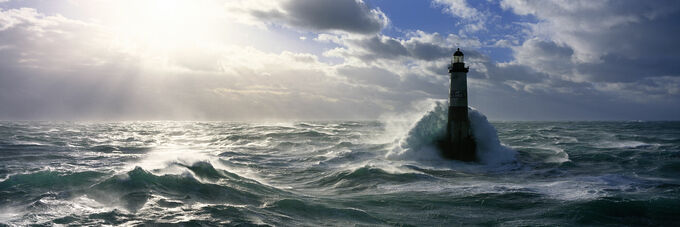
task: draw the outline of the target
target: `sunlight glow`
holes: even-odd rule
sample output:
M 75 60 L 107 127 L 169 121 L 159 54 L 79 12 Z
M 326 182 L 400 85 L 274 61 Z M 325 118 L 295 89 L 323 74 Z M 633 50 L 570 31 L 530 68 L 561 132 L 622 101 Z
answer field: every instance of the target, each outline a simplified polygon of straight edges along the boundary
M 225 29 L 224 9 L 217 1 L 203 0 L 192 1 L 184 0 L 137 0 L 133 1 L 121 1 L 116 3 L 116 14 L 111 16 L 118 40 L 129 48 L 142 49 L 149 51 L 169 51 L 175 49 L 201 45 L 215 41 L 223 42 L 226 37 L 222 35 Z

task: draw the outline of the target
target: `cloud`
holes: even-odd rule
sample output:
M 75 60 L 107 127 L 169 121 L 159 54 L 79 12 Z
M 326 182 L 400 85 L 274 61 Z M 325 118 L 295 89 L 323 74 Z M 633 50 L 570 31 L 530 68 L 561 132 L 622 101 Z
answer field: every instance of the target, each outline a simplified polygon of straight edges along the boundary
M 465 0 L 433 0 L 433 3 L 447 7 L 445 9 L 446 12 L 458 17 L 466 19 L 471 19 L 481 17 L 481 13 L 477 9 L 469 7 Z
M 662 46 L 672 45 L 672 47 L 678 47 L 668 35 L 678 35 L 679 29 L 673 29 L 673 23 L 677 21 L 680 4 L 675 1 L 551 1 L 545 2 L 537 1 L 507 0 L 501 2 L 501 6 L 520 15 L 532 15 L 537 17 L 539 21 L 531 26 L 534 36 L 550 39 L 569 46 L 574 49 L 577 61 L 588 62 L 598 61 L 601 56 L 608 54 L 624 55 L 633 58 L 637 57 L 634 51 L 645 49 L 655 52 L 664 48 Z
M 0 32 L 0 43 L 8 47 L 0 50 L 0 105 L 4 106 L 0 112 L 0 118 L 23 118 L 27 119 L 46 118 L 66 118 L 75 113 L 108 116 L 127 111 L 122 106 L 145 105 L 132 98 L 131 88 L 139 81 L 137 77 L 140 60 L 135 57 L 113 49 L 106 39 L 111 34 L 102 30 L 99 26 L 68 19 L 61 16 L 45 16 L 30 8 L 0 10 L 0 23 L 5 25 Z M 109 108 L 99 108 L 106 105 Z
M 474 32 L 484 30 L 487 19 L 489 17 L 487 14 L 483 13 L 475 8 L 469 6 L 466 0 L 432 0 L 432 5 L 439 7 L 443 7 L 443 11 L 451 15 L 459 18 L 464 20 L 458 23 L 464 23 L 465 30 L 470 32 Z
M 324 56 L 343 59 L 343 63 L 335 66 L 339 76 L 343 76 L 353 83 L 372 86 L 386 94 L 374 94 L 376 99 L 394 100 L 398 98 L 400 104 L 406 106 L 408 102 L 415 101 L 419 98 L 446 98 L 448 90 L 448 76 L 447 65 L 456 48 L 455 43 L 464 43 L 469 46 L 479 45 L 478 41 L 465 39 L 452 34 L 447 36 L 443 36 L 437 33 L 428 33 L 421 31 L 415 31 L 407 34 L 406 38 L 397 38 L 385 35 L 363 36 L 355 36 L 339 34 L 320 34 L 315 40 L 322 42 L 329 42 L 340 46 L 324 52 Z M 470 49 L 466 54 L 471 59 L 481 56 L 478 52 Z
M 563 75 L 571 75 L 573 70 L 574 64 L 572 63 L 573 51 L 570 47 L 557 44 L 551 41 L 542 40 L 535 38 L 524 41 L 522 45 L 514 48 L 515 54 L 515 61 L 520 64 L 529 66 L 533 69 L 540 72 L 546 73 L 562 79 L 571 79 L 560 77 Z
M 326 55 L 344 58 L 346 60 L 368 61 L 369 62 L 384 59 L 403 59 L 429 61 L 441 60 L 443 58 L 449 58 L 456 49 L 456 45 L 461 43 L 466 46 L 472 47 L 481 45 L 478 40 L 465 39 L 453 34 L 447 36 L 443 36 L 437 33 L 428 33 L 421 31 L 415 31 L 407 34 L 405 38 L 396 38 L 385 35 L 363 36 L 332 35 L 328 34 L 321 34 L 316 40 L 336 43 L 341 45 L 341 47 L 326 52 Z
M 396 75 L 386 72 L 382 77 L 370 68 L 354 68 L 348 65 L 336 65 L 320 62 L 317 55 L 286 51 L 278 53 L 265 52 L 253 47 L 232 45 L 197 46 L 171 49 L 161 52 L 135 51 L 113 39 L 110 31 L 105 27 L 57 16 L 47 16 L 29 8 L 0 11 L 0 20 L 4 26 L 0 33 L 0 92 L 1 119 L 90 119 L 94 120 L 147 119 L 271 120 L 290 119 L 372 119 L 387 111 L 406 106 L 429 95 L 412 89 L 392 89 L 393 85 L 429 84 L 429 80 L 408 79 L 419 83 L 404 82 L 400 79 L 390 80 Z
M 254 3 L 249 1 L 245 3 L 243 2 L 233 2 L 228 5 L 229 9 L 240 17 L 242 21 L 253 23 L 257 23 L 263 21 L 270 23 L 317 31 L 338 31 L 361 34 L 374 34 L 380 32 L 389 22 L 387 16 L 379 9 L 371 9 L 361 0 L 287 0 L 285 1 L 263 1 Z
M 541 74 L 535 74 L 546 88 L 571 92 L 579 91 L 593 95 L 611 97 L 607 100 L 624 100 L 641 103 L 668 100 L 677 100 L 678 94 L 668 87 L 679 87 L 680 83 L 675 78 L 680 77 L 680 69 L 674 66 L 674 62 L 680 61 L 680 46 L 674 37 L 680 36 L 680 28 L 676 25 L 680 18 L 680 4 L 675 1 L 538 1 L 506 0 L 501 2 L 502 7 L 519 15 L 536 17 L 536 23 L 527 23 L 529 39 L 524 40 L 521 45 L 511 47 L 515 58 L 511 65 L 525 66 Z M 579 86 L 570 86 L 574 82 Z
M 430 98 L 445 99 L 448 93 L 447 65 L 454 49 L 461 45 L 471 70 L 468 75 L 470 103 L 494 119 L 670 119 L 679 114 L 680 84 L 678 69 L 673 67 L 678 60 L 678 44 L 670 41 L 678 31 L 674 23 L 678 15 L 672 4 L 662 10 L 653 3 L 615 2 L 611 10 L 600 3 L 577 2 L 573 5 L 559 2 L 502 1 L 506 10 L 531 19 L 521 22 L 525 29 L 488 42 L 475 36 L 419 31 L 398 31 L 399 36 L 381 31 L 389 21 L 379 9 L 371 9 L 361 1 L 229 1 L 226 12 L 245 23 L 259 24 L 274 29 L 255 29 L 258 38 L 277 37 L 269 42 L 250 41 L 251 33 L 235 34 L 241 27 L 224 32 L 226 38 L 239 35 L 247 39 L 237 44 L 219 39 L 150 48 L 145 42 L 131 43 L 122 42 L 111 28 L 94 20 L 82 21 L 62 16 L 49 16 L 31 8 L 0 10 L 0 107 L 0 119 L 199 119 L 222 120 L 338 119 L 374 119 L 387 112 L 405 112 L 415 102 Z M 508 48 L 514 59 L 499 63 L 489 55 L 489 44 Z M 480 9 L 475 13 L 456 12 L 456 17 L 466 23 L 475 22 L 465 18 L 485 17 Z M 320 15 L 326 8 L 342 9 L 343 13 Z

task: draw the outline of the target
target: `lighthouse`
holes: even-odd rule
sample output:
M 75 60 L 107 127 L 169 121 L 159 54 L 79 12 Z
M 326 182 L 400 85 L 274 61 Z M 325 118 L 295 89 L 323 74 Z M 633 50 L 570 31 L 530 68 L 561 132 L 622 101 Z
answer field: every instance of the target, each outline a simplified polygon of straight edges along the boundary
M 450 90 L 448 114 L 447 131 L 446 137 L 442 151 L 444 157 L 464 161 L 473 161 L 476 159 L 475 150 L 475 141 L 472 134 L 471 127 L 468 115 L 467 78 L 467 73 L 470 69 L 465 66 L 463 53 L 458 49 L 454 54 L 449 66 L 450 82 Z

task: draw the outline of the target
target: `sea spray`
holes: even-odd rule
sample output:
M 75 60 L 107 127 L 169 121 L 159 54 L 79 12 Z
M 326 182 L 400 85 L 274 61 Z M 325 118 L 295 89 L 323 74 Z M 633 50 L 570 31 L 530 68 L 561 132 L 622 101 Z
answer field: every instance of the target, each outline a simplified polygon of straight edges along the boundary
M 496 129 L 488 121 L 485 115 L 473 108 L 471 108 L 468 115 L 471 123 L 472 131 L 474 137 L 476 141 L 476 153 L 478 160 L 486 164 L 497 164 L 510 162 L 516 159 L 517 152 L 501 144 Z M 445 116 L 448 113 L 444 113 Z
M 515 162 L 493 165 L 442 159 L 425 136 L 415 133 L 417 126 L 425 127 L 422 134 L 435 134 L 444 130 L 426 125 L 444 119 L 446 103 L 430 101 L 413 105 L 422 112 L 408 111 L 394 119 L 399 124 L 372 121 L 360 122 L 306 122 L 278 125 L 224 122 L 116 122 L 106 123 L 0 122 L 0 157 L 0 206 L 0 226 L 58 225 L 89 226 L 114 225 L 205 225 L 210 226 L 241 225 L 302 226 L 343 225 L 389 226 L 398 225 L 429 226 L 454 225 L 545 225 L 566 226 L 595 225 L 634 225 L 677 226 L 680 206 L 680 122 L 498 122 L 493 124 L 501 141 L 518 150 Z M 420 161 L 422 149 L 432 149 L 433 162 Z M 603 140 L 632 145 L 636 140 L 650 145 L 602 146 Z M 471 122 L 476 126 L 476 119 L 486 123 L 482 115 L 470 115 Z M 486 129 L 490 138 L 495 138 L 496 131 Z
M 448 114 L 447 109 L 448 103 L 444 101 L 431 100 L 430 109 L 426 112 L 421 114 L 418 120 L 413 122 L 407 133 L 398 139 L 394 147 L 387 155 L 387 159 L 412 160 L 424 162 L 438 162 L 445 161 L 441 156 L 439 149 L 435 145 L 436 141 L 443 139 L 446 135 L 446 127 Z M 469 112 L 469 117 L 474 136 L 477 144 L 476 152 L 477 158 L 481 163 L 491 165 L 514 161 L 517 152 L 501 144 L 495 128 L 491 125 L 483 114 L 472 107 Z

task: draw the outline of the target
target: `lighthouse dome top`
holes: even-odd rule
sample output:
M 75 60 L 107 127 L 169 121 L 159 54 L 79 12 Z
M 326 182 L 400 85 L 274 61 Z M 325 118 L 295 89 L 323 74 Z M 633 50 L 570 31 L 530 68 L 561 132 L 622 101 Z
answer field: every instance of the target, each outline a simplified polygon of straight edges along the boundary
M 459 47 L 456 52 L 453 54 L 452 63 L 462 63 L 464 62 L 464 58 L 463 54 L 460 50 Z
M 453 55 L 454 56 L 463 56 L 463 54 L 458 47 L 457 50 Z

